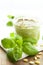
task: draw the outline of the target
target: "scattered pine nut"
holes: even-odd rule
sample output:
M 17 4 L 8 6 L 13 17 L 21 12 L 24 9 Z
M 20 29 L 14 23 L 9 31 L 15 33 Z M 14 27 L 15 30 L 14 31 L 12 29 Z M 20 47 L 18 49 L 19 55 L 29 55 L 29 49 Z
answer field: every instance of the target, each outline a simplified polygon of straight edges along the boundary
M 34 65 L 34 62 L 32 61 L 29 62 L 30 65 Z
M 39 55 L 36 56 L 38 60 L 39 58 L 40 60 L 40 56 Z
M 23 21 L 23 19 L 18 19 L 18 23 L 19 22 Z
M 35 64 L 39 65 L 41 63 L 39 61 L 35 61 Z
M 31 19 L 29 20 L 35 22 L 35 20 L 33 19 Z
M 26 21 L 28 21 L 28 19 L 23 19 Z
M 28 59 L 23 59 L 24 62 L 28 62 Z
M 34 60 L 37 60 L 37 57 L 34 57 Z
M 42 55 L 42 52 L 39 52 L 38 55 Z

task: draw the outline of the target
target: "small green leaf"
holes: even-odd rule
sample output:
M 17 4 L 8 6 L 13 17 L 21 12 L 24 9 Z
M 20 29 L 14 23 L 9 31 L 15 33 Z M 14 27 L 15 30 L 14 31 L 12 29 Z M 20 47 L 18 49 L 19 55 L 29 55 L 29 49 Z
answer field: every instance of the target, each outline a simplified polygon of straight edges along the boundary
M 7 26 L 13 26 L 13 25 L 12 21 L 8 21 L 7 24 Z
M 22 47 L 23 40 L 21 36 L 17 34 L 11 33 L 10 32 L 10 36 L 13 41 L 20 47 Z
M 7 48 L 11 48 L 15 47 L 16 44 L 15 43 L 13 40 L 6 38 L 5 38 L 1 40 L 1 42 L 3 46 L 3 47 L 7 49 Z
M 11 15 L 8 15 L 9 20 L 10 19 L 14 19 L 15 16 Z
M 7 52 L 7 57 L 8 57 L 10 61 L 14 62 L 21 58 L 22 56 L 22 49 L 17 46 L 12 49 L 9 49 Z
M 36 45 L 37 41 L 37 39 L 30 37 L 28 38 L 24 38 L 24 40 L 23 38 L 24 42 L 29 42 L 34 45 Z
M 13 31 L 11 34 L 10 32 L 10 37 L 13 38 L 14 38 L 15 35 Z
M 16 44 L 20 47 L 22 47 L 23 41 L 22 37 L 18 35 L 16 35 L 15 40 Z

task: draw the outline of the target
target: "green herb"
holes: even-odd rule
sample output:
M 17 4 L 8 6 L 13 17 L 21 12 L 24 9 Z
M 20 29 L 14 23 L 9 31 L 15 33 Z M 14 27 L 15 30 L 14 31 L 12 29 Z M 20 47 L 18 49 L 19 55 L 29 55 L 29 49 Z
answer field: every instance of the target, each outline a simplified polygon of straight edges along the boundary
M 7 57 L 8 57 L 10 61 L 14 62 L 21 58 L 22 56 L 22 49 L 17 46 L 15 48 L 11 49 L 7 52 Z
M 12 37 L 12 34 L 10 39 L 6 38 L 5 38 L 2 40 L 1 41 L 4 48 L 8 49 L 7 54 L 8 57 L 10 61 L 14 62 L 21 58 L 22 56 L 22 44 L 23 42 L 22 37 L 16 34 L 17 35 Z M 9 50 L 9 48 L 10 48 L 10 49 Z
M 23 42 L 29 42 L 33 44 L 34 45 L 36 45 L 37 41 L 35 38 L 29 37 L 30 38 L 26 38 L 22 39 L 25 41 Z
M 14 19 L 15 16 L 11 15 L 8 15 L 9 20 L 10 19 Z
M 10 33 L 10 36 L 13 41 L 20 47 L 22 47 L 23 41 L 22 37 L 16 34 L 12 33 Z
M 14 41 L 15 39 L 15 43 L 20 47 L 22 47 L 23 41 L 22 37 L 18 35 L 16 35 Z
M 8 21 L 6 25 L 9 26 L 13 26 L 13 22 L 12 21 Z
M 38 52 L 38 50 L 29 42 L 24 42 L 23 45 L 23 50 L 27 55 L 32 56 L 36 55 Z
M 13 38 L 14 38 L 15 35 L 13 31 L 11 34 L 10 32 L 10 37 Z
M 38 50 L 29 42 L 23 41 L 23 38 L 20 36 L 16 34 L 12 33 L 10 33 L 10 39 L 6 38 L 2 39 L 1 41 L 4 48 L 8 49 L 7 54 L 8 57 L 10 61 L 14 62 L 18 60 L 22 57 L 22 52 L 23 52 L 28 55 L 31 56 L 33 56 L 37 54 L 38 52 Z
M 6 38 L 5 38 L 1 40 L 1 42 L 3 46 L 3 47 L 7 49 L 7 48 L 11 48 L 15 47 L 16 44 L 15 43 L 13 40 Z

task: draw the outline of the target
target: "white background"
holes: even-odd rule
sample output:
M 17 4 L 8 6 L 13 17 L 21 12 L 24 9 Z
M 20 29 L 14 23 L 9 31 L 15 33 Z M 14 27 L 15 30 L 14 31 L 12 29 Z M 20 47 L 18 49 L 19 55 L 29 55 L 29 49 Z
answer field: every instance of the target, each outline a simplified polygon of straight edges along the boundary
M 43 33 L 43 0 L 0 0 L 0 39 L 2 39 L 2 38 L 7 36 L 8 35 L 10 31 L 14 31 L 14 29 L 6 27 L 6 22 L 8 21 L 7 16 L 8 15 L 10 14 L 16 16 L 26 16 L 37 19 L 39 22 L 40 20 L 41 30 L 41 36 Z

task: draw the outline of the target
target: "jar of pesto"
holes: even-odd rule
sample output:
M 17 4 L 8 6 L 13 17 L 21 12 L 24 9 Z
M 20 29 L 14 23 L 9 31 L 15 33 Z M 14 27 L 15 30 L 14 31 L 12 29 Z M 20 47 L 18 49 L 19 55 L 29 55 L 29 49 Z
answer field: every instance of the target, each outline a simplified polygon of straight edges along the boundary
M 38 41 L 40 37 L 40 27 L 38 22 L 32 19 L 23 18 L 25 19 L 21 18 L 19 19 L 18 19 L 15 25 L 15 29 L 17 34 L 21 35 L 23 37 L 23 41 L 31 42 L 32 44 L 36 44 Z

